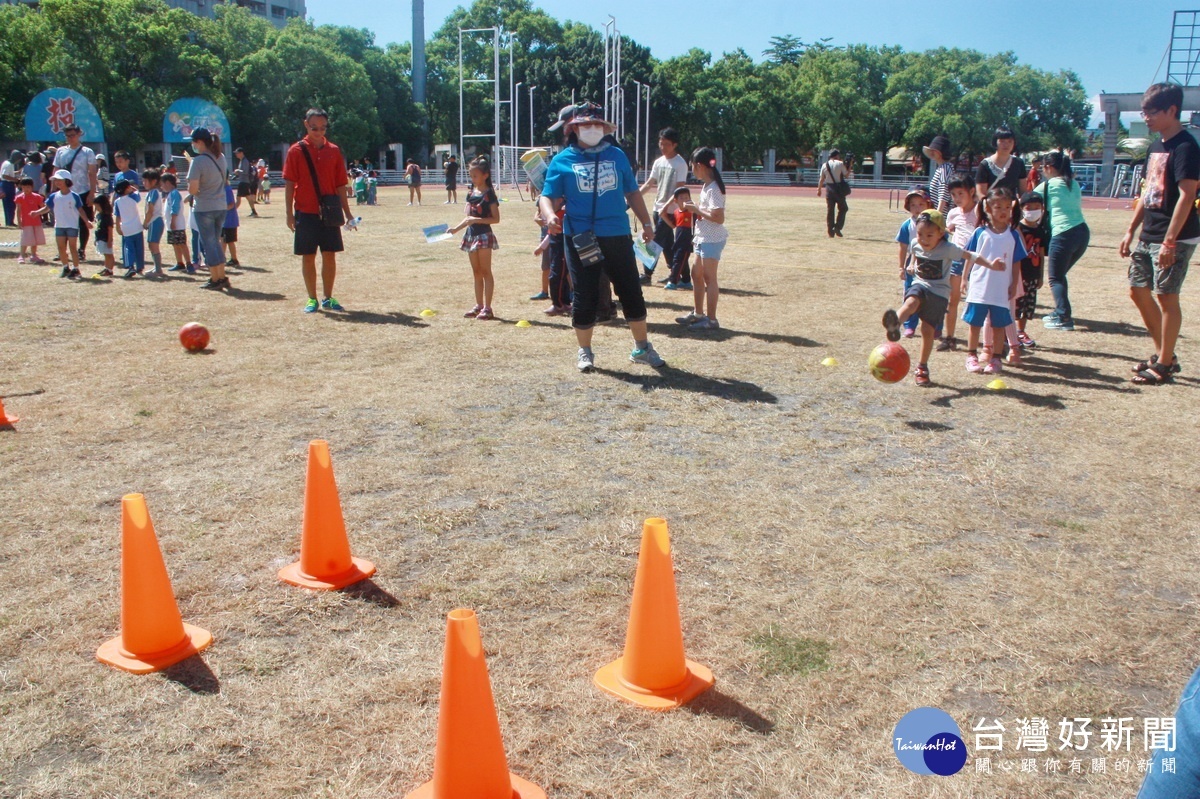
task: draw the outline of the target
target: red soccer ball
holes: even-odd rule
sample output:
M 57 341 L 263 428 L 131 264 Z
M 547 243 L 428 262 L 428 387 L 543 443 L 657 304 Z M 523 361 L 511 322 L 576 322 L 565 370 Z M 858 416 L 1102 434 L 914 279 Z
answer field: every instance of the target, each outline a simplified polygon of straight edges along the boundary
M 204 350 L 207 346 L 210 339 L 210 335 L 208 329 L 203 325 L 197 322 L 192 322 L 183 326 L 179 333 L 179 340 L 183 347 L 190 352 L 196 352 Z
M 892 342 L 885 342 L 874 349 L 869 357 L 869 367 L 872 374 L 877 380 L 888 383 L 895 383 L 905 378 L 911 366 L 910 356 L 905 348 L 901 344 Z

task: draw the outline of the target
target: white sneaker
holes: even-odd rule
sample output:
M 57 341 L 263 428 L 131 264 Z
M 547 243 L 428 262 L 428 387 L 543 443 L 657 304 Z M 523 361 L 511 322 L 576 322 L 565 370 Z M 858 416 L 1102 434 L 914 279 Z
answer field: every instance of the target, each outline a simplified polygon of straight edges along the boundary
M 707 318 L 690 311 L 686 316 L 677 317 L 676 322 L 683 325 L 691 325 L 701 319 Z
M 578 352 L 577 368 L 582 372 L 586 373 L 591 372 L 595 369 L 595 361 L 594 354 L 590 351 L 581 347 Z
M 691 330 L 702 331 L 707 330 L 714 330 L 719 329 L 720 326 L 718 320 L 702 317 L 687 327 Z
M 652 343 L 647 342 L 646 349 L 634 349 L 630 355 L 630 362 L 643 363 L 658 368 L 665 366 L 665 362 L 656 351 Z

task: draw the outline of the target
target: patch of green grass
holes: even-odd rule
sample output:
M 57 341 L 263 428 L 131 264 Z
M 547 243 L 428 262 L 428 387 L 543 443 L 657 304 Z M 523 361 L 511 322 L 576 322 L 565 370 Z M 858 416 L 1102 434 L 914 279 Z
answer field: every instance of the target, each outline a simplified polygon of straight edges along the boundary
M 1068 520 L 1058 519 L 1050 519 L 1049 524 L 1059 528 L 1076 532 L 1087 532 L 1087 526 L 1081 523 Z
M 136 411 L 136 415 L 140 417 L 147 418 L 151 417 L 153 415 L 153 411 L 145 409 Z
M 807 637 L 787 635 L 773 624 L 765 630 L 750 637 L 747 642 L 761 652 L 760 663 L 765 673 L 769 675 L 804 675 L 823 671 L 829 668 L 829 657 L 832 647 L 827 641 Z

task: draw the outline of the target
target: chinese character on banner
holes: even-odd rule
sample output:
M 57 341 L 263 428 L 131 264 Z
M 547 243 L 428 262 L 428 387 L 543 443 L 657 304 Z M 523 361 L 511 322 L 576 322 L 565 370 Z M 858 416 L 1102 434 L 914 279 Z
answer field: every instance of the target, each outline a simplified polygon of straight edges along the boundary
M 1146 751 L 1163 750 L 1169 752 L 1175 751 L 1176 743 L 1176 720 L 1173 716 L 1164 718 L 1144 718 L 1144 745 Z
M 1154 760 L 1151 758 L 1147 759 L 1139 759 L 1137 762 L 1137 770 L 1139 774 L 1153 773 L 1153 766 Z
M 975 734 L 975 751 L 993 750 L 1002 752 L 1003 746 L 1003 735 L 1005 728 L 1000 719 L 994 719 L 992 724 L 987 724 L 987 717 L 981 717 L 973 730 Z
M 981 758 L 976 758 L 976 773 L 990 774 L 992 773 L 991 760 L 988 756 Z
M 1112 752 L 1119 751 L 1123 743 L 1126 751 L 1130 750 L 1133 725 L 1133 718 L 1102 718 L 1100 734 L 1102 749 Z
M 1107 758 L 1102 757 L 1100 758 L 1091 758 L 1091 773 L 1107 773 Z
M 46 110 L 48 114 L 47 123 L 51 130 L 57 134 L 61 133 L 64 127 L 75 123 L 75 100 L 69 96 L 62 98 L 49 98 Z
M 1047 759 L 1045 763 L 1045 773 L 1057 773 L 1061 772 L 1061 762 L 1057 759 Z
M 1131 772 L 1132 764 L 1129 758 L 1123 758 L 1116 761 L 1114 768 L 1117 773 L 1127 773 Z
M 1082 761 L 1079 759 L 1073 759 L 1069 761 L 1070 767 L 1070 773 L 1075 774 L 1082 774 Z
M 1045 752 L 1048 747 L 1049 723 L 1047 719 L 1038 717 L 1027 719 L 1019 718 L 1016 722 L 1019 728 L 1017 744 L 1017 750 L 1023 749 L 1033 752 Z
M 1060 730 L 1059 739 L 1061 743 L 1060 751 L 1069 747 L 1080 751 L 1085 750 L 1088 746 L 1092 732 L 1089 727 L 1092 718 L 1083 718 L 1077 717 L 1073 719 L 1065 718 L 1060 721 Z M 1074 743 L 1075 739 L 1079 739 L 1079 743 Z
M 1021 773 L 1032 773 L 1036 774 L 1038 771 L 1038 761 L 1034 758 L 1021 758 L 1021 765 L 1020 769 Z
M 1169 773 L 1173 774 L 1176 773 L 1176 761 L 1174 757 L 1169 758 L 1164 758 L 1162 761 L 1162 773 Z

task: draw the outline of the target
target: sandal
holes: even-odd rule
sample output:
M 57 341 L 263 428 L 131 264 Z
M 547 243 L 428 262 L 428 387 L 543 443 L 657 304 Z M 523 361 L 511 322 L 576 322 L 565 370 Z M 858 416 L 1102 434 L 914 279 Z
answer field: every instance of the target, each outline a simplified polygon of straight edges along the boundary
M 484 307 L 475 315 L 475 319 L 480 320 L 493 320 L 495 317 L 491 309 L 487 307 Z
M 897 312 L 893 309 L 889 309 L 883 314 L 882 323 L 886 331 L 886 336 L 889 341 L 896 342 L 900 340 L 900 323 Z
M 476 318 L 483 309 L 483 306 L 477 305 L 471 309 L 463 314 L 464 318 Z
M 956 348 L 956 339 L 952 337 L 945 337 L 940 339 L 935 347 L 936 351 L 941 352 L 954 351 Z
M 1158 363 L 1158 359 L 1157 354 L 1153 354 L 1145 361 L 1137 363 L 1130 371 L 1137 373 L 1145 371 Z M 1181 372 L 1181 366 L 1177 355 L 1174 355 L 1169 372 L 1173 374 L 1177 374 Z
M 1172 367 L 1163 367 L 1156 363 L 1147 368 L 1138 372 L 1132 379 L 1133 383 L 1139 385 L 1162 385 L 1172 382 Z
M 917 386 L 926 387 L 931 385 L 930 373 L 927 366 L 919 365 L 914 369 L 914 380 Z

